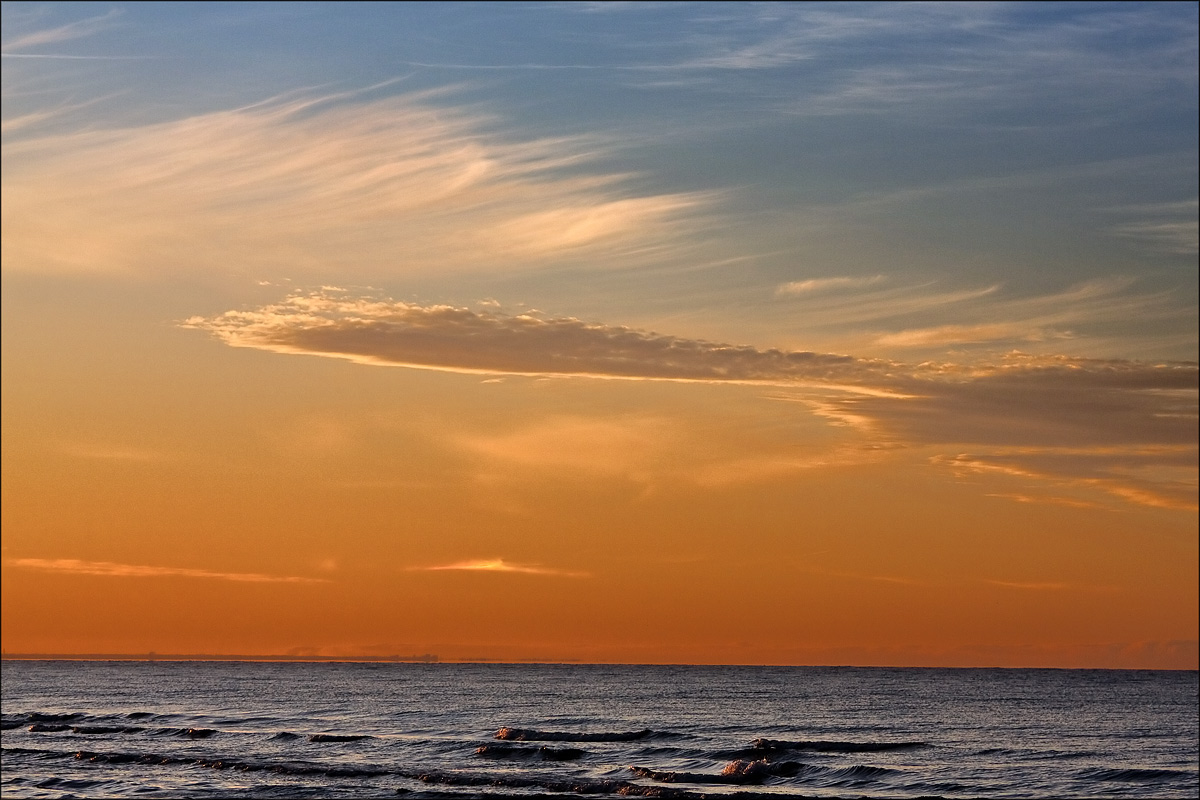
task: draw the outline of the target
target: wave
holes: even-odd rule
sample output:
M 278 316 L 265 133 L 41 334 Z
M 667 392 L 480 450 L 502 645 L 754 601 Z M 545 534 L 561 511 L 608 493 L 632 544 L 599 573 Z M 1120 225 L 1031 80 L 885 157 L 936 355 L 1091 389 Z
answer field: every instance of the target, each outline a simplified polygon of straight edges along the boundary
M 655 770 L 650 768 L 631 765 L 628 769 L 639 777 L 665 783 L 722 784 L 760 784 L 769 778 L 778 776 L 777 769 L 783 765 L 769 763 L 765 760 L 743 761 L 730 762 L 719 774 L 678 771 Z M 795 767 L 802 768 L 798 763 Z
M 334 734 L 318 733 L 307 736 L 309 742 L 353 742 L 374 737 L 363 734 Z
M 77 722 L 87 715 L 80 713 L 58 713 L 33 712 L 29 713 L 6 713 L 0 721 L 0 730 L 11 730 L 31 724 L 41 726 L 59 725 L 58 730 L 64 730 L 70 723 Z
M 645 767 L 631 766 L 628 768 L 637 776 L 665 783 L 729 784 L 742 785 L 759 784 L 771 778 L 789 778 L 808 773 L 828 773 L 826 768 L 793 761 L 772 762 L 766 759 L 748 760 L 739 759 L 726 764 L 720 774 L 679 771 L 656 770 Z
M 1195 779 L 1197 773 L 1192 771 L 1168 769 L 1120 768 L 1092 768 L 1080 771 L 1079 775 L 1089 780 L 1105 781 L 1132 782 L 1178 779 Z
M 393 771 L 378 767 L 361 766 L 350 767 L 299 762 L 276 763 L 237 759 L 184 757 L 147 753 L 101 752 L 78 751 L 69 755 L 77 760 L 100 764 L 138 764 L 168 766 L 195 766 L 221 770 L 234 770 L 242 772 L 262 772 L 285 775 L 334 777 L 339 778 L 374 777 L 392 775 Z
M 134 733 L 146 730 L 141 727 L 132 726 L 70 725 L 64 723 L 36 722 L 28 726 L 29 732 L 42 733 L 53 733 L 69 731 L 81 735 L 107 735 L 117 733 Z
M 94 796 L 94 790 L 112 784 L 112 781 L 100 779 L 75 779 L 50 777 L 39 781 L 35 786 L 40 789 L 53 789 L 59 791 L 73 792 L 80 791 Z M 68 794 L 64 797 L 73 797 L 73 794 Z
M 752 749 L 762 751 L 781 750 L 844 753 L 881 752 L 927 747 L 927 743 L 918 741 L 898 742 L 857 742 L 814 740 L 790 741 L 758 738 L 752 742 Z
M 524 747 L 512 745 L 486 745 L 476 748 L 475 754 L 483 757 L 494 758 L 540 759 L 550 761 L 578 760 L 587 754 L 579 748 L 555 748 L 546 746 L 536 747 Z
M 204 767 L 219 770 L 296 776 L 342 778 L 400 777 L 425 783 L 459 787 L 492 787 L 500 789 L 531 789 L 559 793 L 592 794 L 613 794 L 623 796 L 644 796 L 666 798 L 696 798 L 693 793 L 611 779 L 561 778 L 550 776 L 526 777 L 504 773 L 499 774 L 400 770 L 369 766 L 352 767 L 316 764 L 311 762 L 262 762 L 244 759 L 198 758 L 149 753 L 38 750 L 27 748 L 3 748 L 5 754 L 24 754 L 49 758 L 72 759 L 93 764 Z
M 107 735 L 117 733 L 134 733 L 146 730 L 142 727 L 130 726 L 113 726 L 91 725 L 89 726 L 72 726 L 71 731 L 76 734 L 87 735 Z
M 1097 757 L 1097 753 L 1093 751 L 1086 751 L 1038 750 L 1026 748 L 1012 748 L 993 747 L 982 749 L 976 752 L 976 756 L 1004 756 L 1016 759 L 1033 760 L 1062 760 Z
M 21 714 L 5 714 L 3 718 L 3 728 L 7 730 L 31 724 L 42 726 L 77 726 L 81 728 L 112 727 L 119 727 L 130 730 L 141 730 L 141 728 L 133 728 L 126 726 L 115 726 L 98 724 L 92 725 L 84 725 L 89 722 L 102 723 L 116 719 L 125 719 L 138 720 L 156 716 L 148 712 L 134 712 L 123 715 L 114 714 L 92 715 L 80 712 L 59 713 L 53 712 L 35 712 Z
M 826 780 L 833 785 L 877 780 L 891 774 L 895 774 L 898 771 L 887 768 L 865 765 L 857 765 L 830 770 Z
M 70 752 L 56 751 L 35 748 L 9 747 L 0 748 L 5 755 L 23 755 L 42 758 L 69 757 L 74 754 Z
M 557 741 L 580 742 L 614 742 L 633 741 L 647 738 L 657 734 L 649 729 L 627 732 L 604 732 L 594 733 L 542 731 L 534 729 L 511 728 L 506 726 L 499 728 L 493 737 L 497 739 L 516 741 Z
M 76 712 L 74 713 L 52 713 L 34 712 L 27 715 L 26 719 L 30 722 L 42 722 L 51 723 L 76 721 L 86 716 L 85 714 Z
M 506 774 L 478 774 L 434 771 L 414 772 L 400 771 L 397 775 L 430 784 L 459 787 L 491 787 L 499 789 L 515 789 L 538 790 L 557 793 L 584 795 L 609 794 L 621 796 L 668 798 L 699 798 L 704 796 L 687 791 L 655 786 L 647 786 L 620 780 L 610 779 L 567 778 L 559 779 L 546 776 L 528 777 Z M 747 795 L 738 795 L 744 799 Z
M 160 728 L 151 732 L 155 735 L 162 735 L 193 739 L 200 739 L 209 738 L 217 734 L 219 731 L 208 728 Z
M 853 785 L 872 782 L 897 771 L 890 769 L 865 765 L 837 768 L 833 768 L 793 761 L 773 761 L 764 758 L 753 760 L 735 760 L 727 764 L 719 774 L 682 771 L 656 770 L 647 767 L 629 766 L 630 770 L 637 776 L 664 783 L 722 784 L 745 785 L 760 784 L 772 778 L 806 778 L 826 786 Z

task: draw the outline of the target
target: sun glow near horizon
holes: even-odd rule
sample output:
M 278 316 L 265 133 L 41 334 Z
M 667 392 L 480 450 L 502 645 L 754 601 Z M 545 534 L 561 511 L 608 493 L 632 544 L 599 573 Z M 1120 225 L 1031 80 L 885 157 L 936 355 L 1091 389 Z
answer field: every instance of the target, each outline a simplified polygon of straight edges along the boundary
M 1192 6 L 717 6 L 703 16 L 687 5 L 266 7 L 137 5 L 119 12 L 17 2 L 3 6 L 3 635 L 5 652 L 377 655 L 432 652 L 448 660 L 1197 668 L 1196 8 Z

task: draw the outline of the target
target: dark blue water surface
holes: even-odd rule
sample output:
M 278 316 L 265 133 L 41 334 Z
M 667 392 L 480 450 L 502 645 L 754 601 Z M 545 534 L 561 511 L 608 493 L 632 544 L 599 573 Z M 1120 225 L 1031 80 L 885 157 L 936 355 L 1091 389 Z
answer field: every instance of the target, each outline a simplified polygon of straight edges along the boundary
M 688 797 L 739 794 L 827 797 L 1198 797 L 1198 673 L 1139 671 L 331 663 L 6 661 L 3 665 L 3 797 L 428 797 L 537 794 Z

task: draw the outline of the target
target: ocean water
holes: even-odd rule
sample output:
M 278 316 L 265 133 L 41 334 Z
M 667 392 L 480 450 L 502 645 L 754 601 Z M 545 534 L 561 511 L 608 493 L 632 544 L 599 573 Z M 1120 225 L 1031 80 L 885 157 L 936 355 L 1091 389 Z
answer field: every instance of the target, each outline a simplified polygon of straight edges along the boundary
M 705 796 L 908 797 L 1198 797 L 1198 673 L 1139 671 L 351 663 L 153 662 L 4 662 L 3 666 L 2 796 L 6 797 L 446 797 L 512 795 L 701 797 Z

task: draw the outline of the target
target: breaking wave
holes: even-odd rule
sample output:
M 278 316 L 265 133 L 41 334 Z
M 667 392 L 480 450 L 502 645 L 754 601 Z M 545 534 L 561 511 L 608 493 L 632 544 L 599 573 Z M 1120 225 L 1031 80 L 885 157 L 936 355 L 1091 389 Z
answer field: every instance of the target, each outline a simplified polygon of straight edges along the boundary
M 490 758 L 506 758 L 529 759 L 537 758 L 542 760 L 555 761 L 576 760 L 585 756 L 585 751 L 577 748 L 554 748 L 546 746 L 536 747 L 527 747 L 503 745 L 486 745 L 476 748 L 475 753 L 480 756 Z
M 596 733 L 576 732 L 559 732 L 530 729 L 514 728 L 505 726 L 497 730 L 494 736 L 497 739 L 515 741 L 555 741 L 578 742 L 619 742 L 634 741 L 649 738 L 656 735 L 654 731 L 648 729 L 626 732 L 600 732 Z

